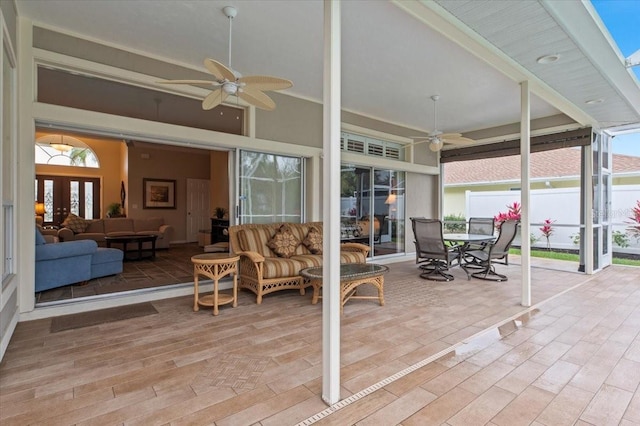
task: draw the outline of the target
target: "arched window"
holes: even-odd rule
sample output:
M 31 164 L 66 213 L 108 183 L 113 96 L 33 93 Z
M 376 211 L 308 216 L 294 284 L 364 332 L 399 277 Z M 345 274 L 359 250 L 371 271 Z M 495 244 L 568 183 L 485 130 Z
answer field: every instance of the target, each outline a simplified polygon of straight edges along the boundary
M 54 134 L 40 137 L 36 140 L 35 147 L 35 160 L 36 164 L 42 164 L 96 168 L 100 168 L 97 156 L 89 146 L 79 139 L 65 135 Z

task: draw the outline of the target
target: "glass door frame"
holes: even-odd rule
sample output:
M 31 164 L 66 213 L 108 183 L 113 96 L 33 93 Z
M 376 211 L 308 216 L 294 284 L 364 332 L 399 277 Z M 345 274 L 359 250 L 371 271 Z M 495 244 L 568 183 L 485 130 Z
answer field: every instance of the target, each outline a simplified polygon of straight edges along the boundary
M 246 214 L 246 210 L 247 195 L 243 194 L 243 177 L 243 168 L 241 163 L 244 153 L 250 153 L 262 155 L 295 159 L 299 161 L 299 173 L 300 179 L 298 191 L 300 195 L 299 206 L 296 207 L 299 212 L 290 214 L 281 210 L 281 220 L 271 220 L 271 222 L 291 222 L 290 218 L 297 217 L 300 223 L 306 221 L 305 206 L 305 175 L 306 177 L 305 160 L 303 157 L 279 154 L 253 150 L 235 150 L 235 162 L 236 188 L 232 191 L 235 195 L 235 214 L 236 224 L 251 223 L 269 223 L 262 221 L 246 221 L 251 216 Z M 270 217 L 274 218 L 278 216 L 265 215 L 264 217 Z M 282 203 L 288 200 L 281 200 Z
M 378 257 L 388 255 L 403 255 L 405 251 L 405 233 L 404 222 L 405 200 L 405 172 L 384 168 L 342 163 L 341 168 L 341 242 L 356 242 L 368 245 L 371 249 L 369 257 Z M 356 179 L 349 177 L 348 173 L 355 173 Z M 344 184 L 349 184 L 351 188 L 344 188 Z

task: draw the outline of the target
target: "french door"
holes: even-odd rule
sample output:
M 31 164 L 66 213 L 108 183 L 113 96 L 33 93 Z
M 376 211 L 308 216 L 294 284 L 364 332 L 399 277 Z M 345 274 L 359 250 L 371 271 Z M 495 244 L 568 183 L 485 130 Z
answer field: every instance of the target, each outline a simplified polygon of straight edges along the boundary
M 598 270 L 604 268 L 612 263 L 612 233 L 611 218 L 610 214 L 612 206 L 612 161 L 611 138 L 604 132 L 594 133 L 593 150 L 593 178 L 594 186 L 593 199 L 594 247 L 594 270 Z
M 37 175 L 35 180 L 36 202 L 45 204 L 45 211 L 43 225 L 48 226 L 60 226 L 69 213 L 88 219 L 100 218 L 101 207 L 100 202 L 100 178 L 61 176 Z

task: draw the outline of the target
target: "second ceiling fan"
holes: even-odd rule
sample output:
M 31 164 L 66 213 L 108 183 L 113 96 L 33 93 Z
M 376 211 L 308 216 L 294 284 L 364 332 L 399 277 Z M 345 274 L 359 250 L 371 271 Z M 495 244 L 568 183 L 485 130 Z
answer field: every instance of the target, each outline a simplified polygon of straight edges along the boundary
M 230 6 L 223 7 L 223 12 L 229 20 L 229 55 L 228 66 L 209 58 L 204 59 L 204 64 L 208 71 L 214 76 L 216 80 L 169 80 L 159 82 L 165 84 L 178 84 L 207 85 L 216 87 L 203 99 L 202 106 L 203 110 L 209 110 L 221 104 L 230 95 L 235 96 L 260 109 L 271 110 L 275 109 L 275 102 L 263 92 L 286 89 L 293 86 L 293 83 L 289 80 L 276 77 L 260 75 L 243 77 L 240 73 L 231 68 L 232 19 L 237 15 L 237 9 Z
M 440 151 L 445 143 L 455 145 L 469 145 L 474 143 L 475 141 L 469 138 L 464 137 L 459 133 L 444 133 L 438 130 L 437 129 L 437 102 L 441 97 L 438 95 L 430 96 L 434 103 L 434 119 L 433 130 L 426 136 L 412 137 L 414 140 L 413 145 L 429 142 L 429 149 L 434 152 Z

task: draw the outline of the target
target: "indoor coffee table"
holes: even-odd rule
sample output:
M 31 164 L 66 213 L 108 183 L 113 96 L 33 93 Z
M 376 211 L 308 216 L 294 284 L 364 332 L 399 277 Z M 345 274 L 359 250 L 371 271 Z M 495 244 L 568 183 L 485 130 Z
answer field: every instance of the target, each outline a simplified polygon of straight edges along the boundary
M 222 304 L 232 303 L 232 307 L 237 307 L 237 264 L 239 256 L 226 253 L 209 253 L 192 256 L 191 260 L 194 265 L 194 305 L 193 310 L 197 312 L 200 305 L 209 307 L 213 307 L 213 315 L 217 316 L 219 312 L 218 306 Z M 213 294 L 199 297 L 199 275 L 211 278 L 214 282 Z M 232 295 L 220 293 L 218 284 L 219 279 L 231 274 L 233 275 L 233 284 Z
M 155 246 L 157 235 L 125 235 L 123 236 L 105 236 L 106 247 L 110 249 L 112 244 L 123 244 L 124 260 L 140 260 L 146 258 L 155 259 Z M 137 250 L 127 250 L 127 245 L 131 243 L 137 243 Z M 143 249 L 142 245 L 146 242 L 151 242 L 151 249 Z M 127 257 L 127 253 L 137 253 L 137 257 Z M 150 253 L 147 257 L 142 255 L 146 252 Z
M 341 299 L 341 313 L 345 303 L 351 299 L 378 299 L 380 306 L 384 306 L 384 273 L 388 272 L 388 267 L 382 265 L 366 264 L 340 264 L 340 271 Z M 312 304 L 317 304 L 319 298 L 321 298 L 320 291 L 322 286 L 323 272 L 323 267 L 304 268 L 300 272 L 303 277 L 311 281 L 313 288 L 313 293 Z M 376 287 L 378 292 L 378 296 L 357 296 L 357 287 L 364 284 L 370 284 Z

